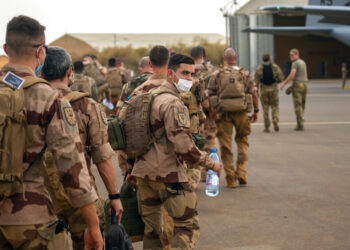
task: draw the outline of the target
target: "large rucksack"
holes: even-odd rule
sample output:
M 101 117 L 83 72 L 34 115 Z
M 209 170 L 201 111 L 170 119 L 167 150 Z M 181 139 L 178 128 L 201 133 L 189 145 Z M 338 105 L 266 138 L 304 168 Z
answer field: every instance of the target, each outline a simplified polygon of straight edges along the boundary
M 218 111 L 232 112 L 236 112 L 247 111 L 248 105 L 251 101 L 251 96 L 246 94 L 246 87 L 244 83 L 244 77 L 242 71 L 243 69 L 236 66 L 232 67 L 226 67 L 220 71 L 219 75 L 220 79 L 220 84 L 218 93 L 217 100 L 210 99 L 214 108 Z
M 83 76 L 79 77 L 75 77 L 74 82 L 71 87 L 70 87 L 72 91 L 76 91 L 80 92 L 87 93 L 95 100 L 97 101 L 98 97 L 98 92 L 96 84 L 91 84 L 91 82 L 89 80 L 88 76 Z
M 0 76 L 0 201 L 18 192 L 23 182 L 23 157 L 27 132 L 27 105 L 24 90 L 37 83 L 49 83 L 43 79 L 30 76 L 24 77 L 23 79 L 9 71 L 5 76 Z M 17 86 L 17 83 L 22 83 L 22 85 Z
M 109 93 L 112 95 L 120 95 L 123 84 L 122 79 L 121 73 L 116 69 L 110 69 L 109 71 L 108 69 L 107 80 L 109 91 Z
M 154 98 L 159 95 L 166 93 L 179 97 L 179 95 L 167 88 L 161 86 L 161 87 L 140 95 L 134 96 L 123 105 L 120 116 L 109 121 L 109 140 L 110 142 L 119 140 L 115 137 L 121 133 L 125 135 L 120 137 L 125 138 L 125 143 L 123 143 L 123 148 L 112 148 L 115 150 L 125 150 L 129 158 L 134 158 L 142 155 L 148 151 L 151 144 L 155 142 L 159 138 L 155 138 L 151 128 L 150 119 L 151 108 Z M 118 133 L 114 133 L 112 126 L 118 126 Z M 118 145 L 118 143 L 114 143 L 114 145 Z
M 266 85 L 271 85 L 276 82 L 273 71 L 271 62 L 269 65 L 263 65 L 262 72 L 263 78 L 262 76 L 261 82 Z

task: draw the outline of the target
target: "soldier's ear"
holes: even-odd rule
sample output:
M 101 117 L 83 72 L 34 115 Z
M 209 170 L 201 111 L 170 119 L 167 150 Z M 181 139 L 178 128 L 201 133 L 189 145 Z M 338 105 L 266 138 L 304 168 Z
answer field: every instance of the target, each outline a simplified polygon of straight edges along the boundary
M 7 46 L 6 42 L 4 45 L 3 43 L 3 49 L 6 54 L 7 55 L 8 55 Z

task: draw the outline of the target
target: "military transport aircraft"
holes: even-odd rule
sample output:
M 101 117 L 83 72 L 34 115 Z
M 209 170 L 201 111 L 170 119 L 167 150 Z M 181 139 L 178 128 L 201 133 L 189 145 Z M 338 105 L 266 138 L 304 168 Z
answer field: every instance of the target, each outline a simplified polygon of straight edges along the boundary
M 306 26 L 260 27 L 250 27 L 242 31 L 249 32 L 258 33 L 275 34 L 289 36 L 295 36 L 314 35 L 328 37 L 332 37 L 345 44 L 350 46 L 350 0 L 309 0 L 309 6 L 285 5 L 271 5 L 262 7 L 257 10 L 258 13 L 275 14 L 306 14 Z

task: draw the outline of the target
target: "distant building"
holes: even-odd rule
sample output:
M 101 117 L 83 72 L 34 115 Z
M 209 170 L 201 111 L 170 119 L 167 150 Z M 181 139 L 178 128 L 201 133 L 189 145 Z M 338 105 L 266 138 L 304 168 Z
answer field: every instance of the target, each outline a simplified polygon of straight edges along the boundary
M 309 0 L 251 0 L 229 17 L 227 21 L 229 29 L 229 44 L 238 51 L 238 63 L 252 72 L 254 72 L 258 65 L 262 63 L 261 58 L 263 54 L 268 53 L 272 55 L 272 59 L 288 74 L 290 65 L 288 53 L 291 48 L 298 48 L 301 54 L 301 58 L 305 60 L 308 66 L 308 73 L 310 78 L 331 78 L 340 77 L 340 71 L 341 63 L 350 59 L 350 48 L 342 43 L 332 38 L 313 35 L 299 36 L 288 36 L 250 33 L 242 32 L 245 28 L 251 27 L 296 26 L 306 26 L 309 18 L 304 14 L 287 14 L 289 15 L 274 14 L 258 13 L 257 8 L 268 5 L 309 5 Z M 321 4 L 322 1 L 310 0 L 310 4 Z M 333 1 L 334 5 L 339 2 Z M 337 5 L 342 5 L 342 1 Z
M 201 39 L 206 39 L 209 43 L 214 43 L 218 42 L 224 45 L 225 41 L 225 37 L 219 34 L 146 34 L 103 34 L 93 33 L 81 34 L 75 33 L 73 34 L 66 34 L 56 40 L 49 45 L 61 46 L 69 50 L 70 53 L 74 51 L 83 51 L 95 50 L 100 51 L 105 48 L 110 47 L 126 47 L 130 45 L 134 48 L 146 47 L 150 47 L 158 44 L 170 47 L 179 43 L 183 43 L 190 46 Z

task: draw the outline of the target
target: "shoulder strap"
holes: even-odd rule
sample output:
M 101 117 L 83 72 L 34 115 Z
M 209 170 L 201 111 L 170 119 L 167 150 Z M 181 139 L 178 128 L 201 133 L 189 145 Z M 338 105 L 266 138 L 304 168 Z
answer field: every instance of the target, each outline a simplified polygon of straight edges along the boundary
M 171 94 L 179 98 L 180 98 L 180 95 L 177 93 L 169 89 L 164 87 L 160 87 L 160 88 L 153 91 L 152 92 L 152 93 L 154 97 L 165 93 Z
M 35 84 L 40 83 L 44 83 L 50 85 L 50 83 L 44 79 L 35 77 L 33 76 L 26 76 L 28 77 L 24 77 L 25 81 L 23 85 L 23 88 L 28 88 Z
M 73 102 L 78 100 L 84 97 L 88 97 L 90 96 L 89 93 L 83 92 L 73 91 L 64 96 L 64 98 L 68 100 L 69 102 Z

